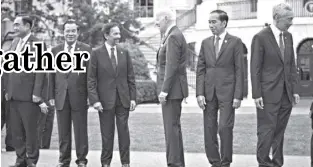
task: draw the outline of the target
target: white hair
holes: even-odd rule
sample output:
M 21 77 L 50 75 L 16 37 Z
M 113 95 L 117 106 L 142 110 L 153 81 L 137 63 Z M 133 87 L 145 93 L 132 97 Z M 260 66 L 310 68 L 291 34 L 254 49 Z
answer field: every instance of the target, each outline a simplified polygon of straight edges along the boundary
M 171 21 L 175 21 L 176 19 L 176 13 L 172 10 L 169 8 L 164 8 L 166 9 L 162 9 L 156 12 L 156 18 L 163 17 L 167 17 L 167 19 Z
M 291 6 L 285 3 L 281 3 L 279 4 L 278 4 L 274 6 L 272 12 L 274 21 L 275 20 L 276 20 L 283 17 L 291 15 L 293 15 L 293 12 Z

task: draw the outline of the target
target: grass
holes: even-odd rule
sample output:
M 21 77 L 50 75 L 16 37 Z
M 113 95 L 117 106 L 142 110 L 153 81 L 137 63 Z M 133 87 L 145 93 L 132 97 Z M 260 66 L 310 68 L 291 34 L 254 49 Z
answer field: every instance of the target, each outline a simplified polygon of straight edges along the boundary
M 155 113 L 134 113 L 136 112 L 130 114 L 129 122 L 131 139 L 131 151 L 148 151 L 165 152 L 165 146 L 164 133 L 161 114 Z M 289 122 L 285 135 L 285 145 L 284 149 L 285 155 L 300 155 L 309 156 L 310 152 L 311 122 L 307 115 L 292 115 Z M 257 140 L 256 133 L 256 115 L 252 114 L 247 114 L 243 115 L 236 115 L 236 118 L 234 132 L 234 154 L 255 154 L 256 150 L 256 144 Z M 188 152 L 204 153 L 203 125 L 202 114 L 196 113 L 188 114 L 182 114 L 181 120 L 184 145 L 185 151 Z M 93 112 L 88 114 L 88 122 L 89 146 L 90 150 L 101 150 L 101 138 L 98 114 Z M 58 149 L 57 123 L 55 119 L 51 145 L 51 149 Z M 115 142 L 115 150 L 118 150 L 117 134 L 116 133 Z M 2 149 L 4 146 L 4 129 L 2 135 Z M 73 141 L 73 149 L 75 148 L 74 139 Z

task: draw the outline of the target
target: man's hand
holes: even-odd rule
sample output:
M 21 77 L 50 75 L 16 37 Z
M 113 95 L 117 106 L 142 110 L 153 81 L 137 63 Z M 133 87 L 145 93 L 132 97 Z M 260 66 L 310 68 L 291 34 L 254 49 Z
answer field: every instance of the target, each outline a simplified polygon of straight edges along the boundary
M 300 101 L 300 96 L 297 94 L 293 94 L 294 100 L 294 104 L 298 104 Z
M 234 99 L 233 102 L 233 108 L 238 109 L 241 105 L 241 100 L 237 99 Z
M 49 102 L 51 106 L 55 106 L 55 99 L 50 99 Z
M 161 104 L 165 104 L 166 102 L 167 93 L 163 92 L 162 91 L 159 95 L 159 101 Z
M 5 93 L 5 100 L 8 101 L 9 100 L 8 93 Z
M 93 107 L 100 112 L 103 112 L 103 108 L 101 103 L 99 102 L 95 102 L 97 103 L 94 103 Z
M 41 98 L 35 95 L 32 95 L 32 100 L 35 104 L 36 103 L 40 102 Z
M 39 106 L 41 110 L 42 113 L 47 114 L 48 112 L 48 105 L 45 103 L 41 103 Z
M 134 111 L 136 107 L 136 102 L 133 100 L 131 100 L 130 103 L 130 111 Z
M 203 110 L 205 110 L 206 100 L 205 102 L 205 97 L 201 95 L 202 96 L 197 96 L 197 100 L 199 107 Z
M 255 99 L 255 103 L 256 107 L 260 109 L 264 109 L 264 105 L 262 97 Z

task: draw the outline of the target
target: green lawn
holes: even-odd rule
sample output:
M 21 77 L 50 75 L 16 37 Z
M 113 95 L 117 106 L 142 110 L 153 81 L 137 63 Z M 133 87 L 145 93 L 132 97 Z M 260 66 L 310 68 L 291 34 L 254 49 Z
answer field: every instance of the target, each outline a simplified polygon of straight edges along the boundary
M 136 151 L 165 151 L 164 137 L 164 133 L 161 114 L 141 113 L 132 112 L 130 116 L 129 125 L 130 123 L 131 143 L 131 150 Z M 310 119 L 305 115 L 295 115 L 290 118 L 287 130 L 285 134 L 285 144 L 284 151 L 286 155 L 310 155 L 309 150 L 311 133 L 310 124 Z M 237 115 L 234 130 L 234 154 L 255 154 L 256 146 L 256 115 L 250 114 L 245 115 Z M 182 128 L 185 151 L 190 152 L 204 153 L 203 129 L 202 114 L 195 114 L 182 114 Z M 89 127 L 89 148 L 92 150 L 101 150 L 101 138 L 98 114 L 96 113 L 89 113 L 88 123 Z M 55 120 L 51 146 L 52 149 L 58 149 L 57 124 Z M 4 130 L 2 133 L 2 149 L 4 146 Z M 117 138 L 115 138 L 115 149 L 118 150 L 117 142 Z M 75 148 L 74 141 L 73 143 L 73 148 Z

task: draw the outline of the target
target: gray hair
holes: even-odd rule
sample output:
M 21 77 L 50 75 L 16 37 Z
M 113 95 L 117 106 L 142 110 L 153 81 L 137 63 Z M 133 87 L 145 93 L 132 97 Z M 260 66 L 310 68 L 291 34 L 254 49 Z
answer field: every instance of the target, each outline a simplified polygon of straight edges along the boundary
M 278 4 L 274 6 L 272 12 L 274 21 L 275 20 L 276 20 L 283 17 L 291 15 L 293 15 L 293 12 L 291 6 L 285 3 L 281 3 L 279 4 Z
M 175 21 L 176 19 L 176 13 L 172 10 L 168 8 L 164 8 L 166 9 L 159 10 L 156 14 L 156 18 L 163 17 L 167 17 L 167 19 L 171 21 Z

